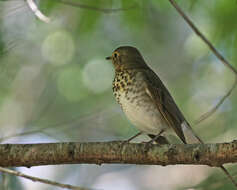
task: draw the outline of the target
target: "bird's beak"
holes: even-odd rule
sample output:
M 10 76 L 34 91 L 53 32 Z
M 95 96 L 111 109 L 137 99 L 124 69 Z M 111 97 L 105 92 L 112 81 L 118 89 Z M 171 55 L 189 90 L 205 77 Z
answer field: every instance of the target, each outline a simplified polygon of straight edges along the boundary
M 106 57 L 106 60 L 111 60 L 112 58 L 113 57 L 110 56 Z

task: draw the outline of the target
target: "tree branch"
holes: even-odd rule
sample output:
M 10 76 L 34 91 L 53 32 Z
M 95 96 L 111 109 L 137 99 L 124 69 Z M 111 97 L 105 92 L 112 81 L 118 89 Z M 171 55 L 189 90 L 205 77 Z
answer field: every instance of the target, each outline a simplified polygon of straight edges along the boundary
M 237 162 L 237 140 L 229 143 L 207 144 L 189 144 L 185 145 L 181 144 L 173 145 L 151 145 L 147 149 L 145 144 L 130 143 L 126 143 L 118 141 L 113 141 L 111 142 L 105 142 L 75 143 L 74 142 L 62 143 L 26 144 L 0 144 L 0 166 L 6 167 L 21 166 L 31 167 L 32 166 L 63 164 L 80 164 L 84 163 L 89 164 L 117 163 L 134 164 L 159 165 L 163 165 L 188 164 L 199 165 L 220 166 L 226 163 L 232 163 Z

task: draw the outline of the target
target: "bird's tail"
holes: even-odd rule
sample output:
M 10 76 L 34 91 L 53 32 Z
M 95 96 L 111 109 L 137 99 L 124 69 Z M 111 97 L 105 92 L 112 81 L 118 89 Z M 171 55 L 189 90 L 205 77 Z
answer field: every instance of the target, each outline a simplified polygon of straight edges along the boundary
M 189 143 L 195 144 L 196 143 L 204 144 L 204 143 L 201 138 L 197 135 L 188 123 L 184 121 L 181 125 L 183 131 L 187 141 Z M 220 167 L 227 177 L 231 180 L 233 184 L 237 187 L 237 183 L 228 171 L 222 164 Z
M 181 125 L 184 135 L 186 139 L 189 144 L 204 144 L 204 143 L 201 139 L 194 131 L 189 124 L 185 121 L 181 124 Z

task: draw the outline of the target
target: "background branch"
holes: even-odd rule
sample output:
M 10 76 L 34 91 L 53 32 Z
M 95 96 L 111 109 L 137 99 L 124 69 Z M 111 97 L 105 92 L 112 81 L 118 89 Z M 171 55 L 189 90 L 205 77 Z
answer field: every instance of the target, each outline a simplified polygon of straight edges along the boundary
M 80 8 L 89 10 L 96 11 L 104 13 L 111 13 L 123 11 L 131 10 L 138 7 L 136 6 L 138 5 L 133 5 L 127 8 L 113 8 L 115 9 L 109 8 L 102 8 L 91 6 L 84 4 L 78 3 L 80 2 L 75 2 L 68 0 L 59 0 L 58 2 L 66 5 L 70 5 L 71 6 Z
M 46 179 L 44 179 L 27 175 L 23 173 L 16 171 L 5 168 L 0 167 L 0 171 L 4 173 L 6 173 L 17 176 L 25 178 L 33 181 L 55 186 L 57 187 L 75 190 L 89 190 L 88 188 L 84 188 L 80 187 L 67 184 L 64 184 L 53 181 Z
M 191 20 L 183 11 L 174 0 L 169 0 L 169 1 L 171 4 L 183 18 L 191 28 L 203 41 L 209 48 L 218 59 L 235 74 L 235 80 L 233 84 L 226 94 L 224 95 L 216 105 L 207 112 L 203 114 L 193 123 L 198 124 L 200 124 L 199 123 L 212 115 L 222 104 L 231 94 L 231 93 L 236 86 L 237 82 L 237 71 L 224 57 L 204 35 L 195 25 Z
M 113 141 L 111 142 L 105 142 L 75 143 L 71 142 L 65 143 L 55 143 L 33 144 L 4 144 L 0 145 L 0 166 L 6 167 L 21 166 L 31 167 L 32 166 L 63 164 L 80 164 L 84 163 L 89 164 L 117 163 L 134 164 L 161 165 L 166 166 L 164 165 L 187 164 L 200 165 L 219 166 L 226 163 L 232 163 L 237 162 L 237 140 L 230 143 L 210 144 L 192 144 L 185 145 L 181 144 L 173 145 L 152 145 L 148 148 L 143 144 L 135 144 L 137 143 L 128 144 L 123 142 Z

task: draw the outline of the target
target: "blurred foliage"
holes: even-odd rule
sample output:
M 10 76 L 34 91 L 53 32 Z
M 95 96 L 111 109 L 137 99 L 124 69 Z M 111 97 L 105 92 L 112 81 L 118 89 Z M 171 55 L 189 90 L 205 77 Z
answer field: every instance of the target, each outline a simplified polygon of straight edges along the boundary
M 228 180 L 225 175 L 220 175 L 222 176 L 221 178 L 219 174 L 218 176 L 218 172 L 216 172 L 201 183 L 194 187 L 198 189 L 204 189 L 215 190 L 219 189 L 217 190 L 226 189 L 233 189 L 233 188 L 232 184 L 228 183 L 227 185 L 226 181 Z M 236 176 L 236 172 L 237 172 L 236 168 L 230 167 L 229 168 L 229 169 L 233 175 L 234 176 Z
M 14 176 L 6 174 L 2 174 L 1 176 L 0 183 L 1 181 L 1 185 L 0 188 L 6 190 L 17 189 L 22 190 L 24 189 L 17 176 Z
M 0 0 L 0 125 L 1 137 L 29 132 L 28 135 L 6 139 L 2 142 L 25 143 L 66 141 L 99 141 L 127 139 L 137 131 L 124 116 L 112 95 L 111 85 L 113 78 L 113 69 L 111 64 L 105 60 L 118 46 L 129 45 L 137 47 L 142 53 L 146 61 L 159 75 L 166 85 L 190 123 L 216 103 L 229 88 L 234 80 L 233 74 L 226 68 L 219 61 L 206 46 L 192 31 L 173 8 L 167 0 L 103 0 L 99 1 L 85 0 L 70 0 L 79 6 L 66 5 L 66 0 L 61 1 L 51 0 L 37 1 L 39 8 L 43 13 L 51 18 L 51 22 L 47 24 L 38 19 L 23 0 Z M 174 167 L 160 168 L 140 166 L 113 166 L 109 165 L 101 167 L 84 165 L 62 168 L 58 166 L 30 169 L 32 174 L 36 174 L 48 172 L 47 177 L 55 180 L 98 189 L 142 189 L 182 189 L 189 187 L 196 189 L 234 189 L 228 179 L 218 180 L 223 176 L 220 170 L 213 172 L 213 168 L 205 168 L 201 167 L 190 174 L 194 166 L 190 166 L 189 172 L 183 169 Z M 227 59 L 237 68 L 237 0 L 186 1 L 182 0 L 177 2 L 190 17 L 198 27 Z M 236 127 L 237 99 L 235 89 L 232 95 L 211 118 L 194 127 L 198 134 L 207 142 L 220 142 L 234 140 L 237 133 Z M 40 185 L 34 186 L 31 182 L 17 181 L 24 187 L 37 189 L 54 189 L 56 188 Z M 135 140 L 139 142 L 147 140 L 145 136 Z M 233 166 L 229 171 L 234 172 L 237 168 Z M 170 180 L 166 182 L 168 175 Z

